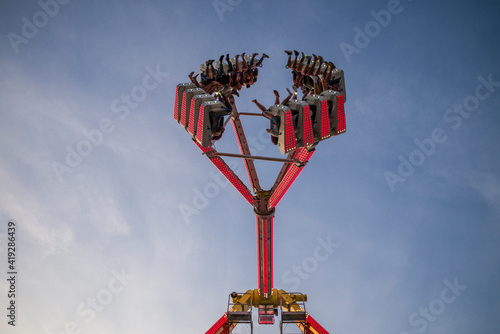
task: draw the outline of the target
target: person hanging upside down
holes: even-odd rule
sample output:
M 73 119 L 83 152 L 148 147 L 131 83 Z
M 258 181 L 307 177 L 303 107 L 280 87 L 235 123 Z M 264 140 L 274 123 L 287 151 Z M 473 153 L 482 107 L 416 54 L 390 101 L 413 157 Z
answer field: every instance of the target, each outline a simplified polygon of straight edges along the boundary
M 265 131 L 270 134 L 272 143 L 276 145 L 278 144 L 278 140 L 280 124 L 280 118 L 278 115 L 274 115 L 271 111 L 261 104 L 255 99 L 251 101 L 254 102 L 262 113 L 262 115 L 270 120 L 270 128 Z M 275 104 L 280 104 L 280 97 L 278 91 L 274 90 L 275 98 Z M 289 95 L 283 102 L 282 104 L 286 104 L 293 94 L 288 90 Z
M 231 114 L 231 110 L 227 110 L 217 111 L 211 111 L 210 114 L 210 124 L 211 128 L 210 129 L 212 133 L 212 140 L 216 141 L 219 140 L 222 136 L 225 130 L 224 123 L 224 116 Z

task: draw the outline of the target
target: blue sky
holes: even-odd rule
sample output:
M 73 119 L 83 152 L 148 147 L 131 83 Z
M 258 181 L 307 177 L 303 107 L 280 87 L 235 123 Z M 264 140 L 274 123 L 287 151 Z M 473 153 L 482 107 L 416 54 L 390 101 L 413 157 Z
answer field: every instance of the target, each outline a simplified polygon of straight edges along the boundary
M 9 326 L 5 315 L 0 316 L 1 333 L 204 333 L 226 310 L 228 293 L 257 288 L 255 221 L 251 208 L 235 190 L 218 180 L 216 170 L 172 118 L 175 84 L 188 81 L 187 74 L 198 69 L 200 63 L 224 54 L 266 52 L 269 56 L 260 72 L 259 81 L 236 100 L 239 111 L 258 111 L 250 101 L 255 98 L 266 105 L 274 103 L 273 88 L 285 96 L 285 88 L 291 86 L 291 75 L 284 67 L 287 48 L 321 55 L 345 71 L 348 98 L 346 103 L 347 133 L 320 143 L 314 156 L 277 208 L 275 220 L 275 287 L 309 294 L 307 309 L 330 333 L 500 333 L 500 135 L 499 5 L 497 1 L 263 1 L 259 0 L 181 1 L 52 1 L 2 1 L 0 14 L 0 252 L 1 256 L 0 306 L 7 313 L 7 222 L 14 221 L 17 227 L 18 294 L 16 327 Z M 268 124 L 265 120 L 244 119 L 248 135 L 255 138 L 254 154 L 279 156 L 263 130 Z M 279 165 L 259 163 L 262 187 L 271 187 Z M 222 151 L 235 151 L 233 132 L 229 130 L 216 147 Z M 86 155 L 66 162 L 68 152 L 80 148 Z M 278 327 L 257 327 L 255 333 L 277 333 Z M 187 219 L 180 210 L 188 206 L 194 211 Z M 141 97 L 126 104 L 127 94 Z

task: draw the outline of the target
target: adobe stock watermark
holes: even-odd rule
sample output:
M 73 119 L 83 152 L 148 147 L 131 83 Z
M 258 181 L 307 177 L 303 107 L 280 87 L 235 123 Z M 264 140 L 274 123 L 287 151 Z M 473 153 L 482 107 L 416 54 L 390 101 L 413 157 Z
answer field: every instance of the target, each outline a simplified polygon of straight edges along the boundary
M 82 329 L 82 326 L 91 322 L 96 318 L 96 314 L 104 311 L 107 306 L 112 302 L 117 294 L 122 293 L 129 284 L 129 283 L 136 278 L 126 272 L 125 268 L 122 268 L 120 272 L 113 270 L 111 272 L 112 276 L 108 281 L 106 287 L 101 289 L 81 303 L 77 306 L 75 311 L 77 320 L 69 321 L 64 325 L 64 329 L 53 334 L 70 334 L 81 333 Z M 54 333 L 48 332 L 50 334 Z
M 428 307 L 421 307 L 416 311 L 410 314 L 408 318 L 409 325 L 413 327 L 412 332 L 415 331 L 422 334 L 429 326 L 429 323 L 436 321 L 437 317 L 443 313 L 446 310 L 447 306 L 455 302 L 460 295 L 467 289 L 467 286 L 459 284 L 456 277 L 452 283 L 446 279 L 443 282 L 445 286 L 438 297 L 430 301 Z M 402 331 L 398 334 L 410 334 L 410 331 Z
M 389 0 L 385 9 L 379 10 L 380 11 L 371 10 L 370 13 L 373 19 L 366 23 L 363 30 L 358 25 L 353 28 L 355 34 L 353 40 L 353 45 L 342 41 L 339 46 L 347 61 L 350 63 L 353 54 L 358 54 L 371 43 L 372 39 L 380 35 L 382 28 L 386 28 L 391 23 L 393 16 L 400 14 L 404 8 L 400 1 L 401 0 Z M 413 0 L 407 0 L 411 2 Z
M 421 140 L 415 139 L 414 141 L 417 148 L 411 151 L 406 158 L 401 155 L 397 156 L 400 163 L 395 172 L 387 171 L 384 174 L 385 179 L 391 191 L 394 192 L 398 183 L 404 183 L 408 178 L 414 174 L 416 167 L 422 166 L 428 157 L 434 154 L 438 144 L 442 144 L 447 141 L 448 136 L 443 128 L 439 127 L 433 129 L 428 137 Z M 443 113 L 443 121 L 448 124 L 452 130 L 456 130 L 460 128 L 463 123 L 463 120 L 468 118 L 472 115 L 479 109 L 481 102 L 486 100 L 495 92 L 497 87 L 500 87 L 500 81 L 494 81 L 491 73 L 486 80 L 482 75 L 477 78 L 479 82 L 475 89 L 474 94 L 466 97 L 461 102 L 454 105 Z
M 197 186 L 193 190 L 193 199 L 191 200 L 191 204 L 181 203 L 178 206 L 181 214 L 186 224 L 190 224 L 192 215 L 199 215 L 201 211 L 207 208 L 210 203 L 210 200 L 215 198 L 219 195 L 221 190 L 227 187 L 231 183 L 217 170 L 211 170 L 209 173 L 211 180 L 204 185 L 201 191 Z M 264 128 L 255 136 L 251 135 L 246 137 L 251 152 L 258 152 L 263 150 L 272 141 Z M 245 168 L 242 160 L 228 160 L 227 163 L 230 168 L 237 174 L 243 172 Z
M 22 23 L 20 33 L 8 32 L 7 37 L 15 53 L 19 53 L 19 46 L 22 44 L 28 44 L 30 40 L 36 37 L 40 30 L 47 25 L 51 18 L 54 18 L 59 12 L 60 6 L 68 4 L 71 0 L 42 0 L 37 2 L 41 10 L 36 12 L 32 15 L 31 20 L 24 16 L 21 19 Z
M 236 6 L 238 6 L 244 1 L 242 0 L 214 0 L 212 3 L 213 6 L 218 15 L 221 22 L 224 21 L 224 15 L 227 11 L 232 12 Z
M 290 269 L 284 272 L 282 276 L 282 281 L 286 284 L 290 284 L 290 290 L 297 290 L 300 286 L 302 281 L 308 279 L 312 273 L 316 272 L 319 266 L 319 263 L 325 261 L 329 258 L 336 248 L 340 248 L 341 244 L 337 242 L 332 241 L 332 237 L 328 234 L 326 240 L 321 237 L 317 237 L 317 245 L 314 250 L 312 256 L 304 258 L 299 265 L 293 264 Z
M 82 135 L 86 138 L 81 140 L 74 146 L 66 146 L 66 154 L 64 162 L 53 161 L 51 165 L 59 181 L 62 182 L 65 174 L 71 172 L 83 162 L 84 157 L 88 157 L 93 152 L 94 148 L 99 146 L 103 143 L 105 135 L 108 135 L 115 130 L 115 123 L 109 118 L 105 117 L 100 120 L 95 128 L 89 130 L 85 129 L 81 131 Z M 144 101 L 147 97 L 149 92 L 157 88 L 169 75 L 169 73 L 161 71 L 158 64 L 154 71 L 149 65 L 145 69 L 147 73 L 143 78 L 140 84 L 136 85 L 131 89 L 129 94 L 122 93 L 120 97 L 113 100 L 110 105 L 110 110 L 117 115 L 120 120 L 124 120 L 129 116 L 131 109 L 136 109 L 140 102 Z

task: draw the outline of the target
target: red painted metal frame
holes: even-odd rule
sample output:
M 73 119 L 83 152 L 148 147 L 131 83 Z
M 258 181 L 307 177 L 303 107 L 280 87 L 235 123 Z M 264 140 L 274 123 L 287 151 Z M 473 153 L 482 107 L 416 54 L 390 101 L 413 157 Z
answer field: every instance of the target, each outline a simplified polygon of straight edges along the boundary
M 239 147 L 241 154 L 246 155 L 251 155 L 247 140 L 239 117 L 232 118 L 232 123 L 235 134 Z M 252 188 L 255 192 L 262 191 L 254 164 L 253 160 L 248 159 L 244 159 L 247 172 Z
M 257 229 L 257 247 L 258 269 L 259 289 L 259 293 L 263 298 L 267 298 L 272 295 L 273 283 L 273 262 L 274 258 L 273 249 L 274 218 L 272 216 L 268 218 L 263 218 L 258 216 L 256 217 L 257 223 L 256 225 Z
M 253 197 L 250 191 L 247 187 L 235 173 L 231 169 L 225 162 L 222 158 L 215 156 L 211 156 L 209 152 L 214 152 L 215 150 L 209 147 L 204 147 L 199 144 L 195 142 L 202 152 L 206 154 L 214 165 L 226 178 L 247 201 L 251 204 L 253 204 Z
M 330 122 L 328 110 L 328 103 L 325 99 L 322 103 L 321 116 L 322 117 L 321 122 L 321 139 L 323 140 L 330 137 L 331 136 L 330 131 L 331 125 L 330 127 Z
M 296 141 L 293 124 L 292 118 L 292 114 L 291 110 L 287 110 L 284 115 L 285 127 L 285 145 L 284 152 L 287 153 L 296 149 Z
M 178 97 L 178 87 L 176 87 L 175 95 L 174 110 L 174 118 L 177 122 L 179 120 L 178 107 L 179 100 Z
M 184 127 L 186 127 L 186 108 L 187 100 L 186 96 L 187 94 L 185 90 L 183 93 L 182 100 L 181 111 L 180 120 L 180 124 Z
M 264 218 L 257 214 L 256 222 L 258 270 L 259 294 L 264 298 L 269 298 L 272 294 L 274 282 L 273 279 L 274 251 L 273 247 L 274 227 L 274 213 Z M 298 176 L 315 151 L 303 147 L 292 152 L 288 155 L 288 159 L 296 159 L 299 163 L 296 164 L 284 163 L 273 188 L 271 190 L 271 196 L 266 202 L 269 210 L 276 206 Z M 237 175 L 232 171 L 222 158 L 211 154 L 217 151 L 212 148 L 202 146 L 195 141 L 197 145 L 202 151 L 228 180 L 242 195 L 246 200 L 256 208 L 254 198 L 250 191 Z M 225 313 L 205 334 L 229 334 L 236 325 L 228 323 L 227 315 Z M 233 120 L 233 125 L 240 148 L 242 154 L 251 155 L 246 140 L 241 124 L 240 119 Z M 305 333 L 330 334 L 309 315 L 306 317 L 306 323 L 305 328 L 301 329 Z M 252 182 L 253 190 L 260 189 L 258 178 L 252 160 L 245 159 L 248 174 L 251 181 L 254 177 L 258 182 Z
M 228 321 L 227 314 L 225 314 L 204 334 L 227 334 L 237 325 L 235 324 L 229 324 Z
M 316 150 L 302 147 L 288 153 L 288 159 L 295 159 L 298 163 L 284 163 L 282 168 L 273 187 L 269 192 L 271 196 L 266 199 L 261 199 L 256 196 L 254 197 L 249 189 L 224 161 L 221 157 L 215 155 L 216 151 L 213 147 L 205 147 L 193 140 L 200 149 L 235 188 L 255 209 L 256 217 L 258 270 L 259 282 L 259 294 L 264 298 L 269 298 L 273 291 L 273 260 L 274 208 L 279 202 L 298 176 Z M 232 123 L 239 146 L 242 155 L 251 155 L 239 117 L 232 117 Z M 205 334 L 229 334 L 237 324 L 229 324 L 225 313 Z M 244 159 L 247 171 L 253 190 L 256 194 L 262 190 L 253 161 L 249 159 Z M 305 333 L 329 334 L 326 330 L 309 315 L 307 315 L 305 327 L 300 329 Z M 183 98 L 181 115 L 175 115 L 185 119 L 185 108 L 190 106 L 185 106 L 186 102 Z M 264 201 L 266 209 L 271 213 L 257 212 L 263 208 L 261 204 L 256 204 Z M 339 109 L 339 118 L 343 117 L 345 125 L 345 117 L 343 107 Z M 177 88 L 175 106 L 178 109 Z M 203 106 L 199 115 L 203 116 Z M 202 122 L 198 122 L 198 129 Z M 289 116 L 291 122 L 291 112 Z M 310 128 L 305 130 L 309 132 Z
M 188 133 L 192 134 L 194 133 L 195 125 L 194 127 L 195 120 L 194 116 L 195 110 L 194 106 L 195 104 L 195 99 L 192 99 L 191 101 L 189 117 L 188 128 Z
M 312 333 L 325 334 L 329 334 L 329 332 L 324 329 L 312 316 L 308 315 L 307 314 L 306 321 L 306 331 L 305 329 L 304 333 Z
M 262 325 L 271 325 L 275 323 L 275 321 L 274 317 L 275 317 L 273 305 L 259 305 L 258 323 Z
M 344 98 L 341 94 L 338 98 L 338 121 L 337 130 L 338 134 L 340 134 L 346 131 L 346 124 L 344 108 Z
M 308 106 L 304 106 L 304 110 L 303 121 L 304 119 L 303 126 L 303 144 L 304 146 L 308 146 L 313 144 L 313 134 L 310 110 L 309 106 L 307 105 Z
M 305 165 L 288 164 L 284 173 L 280 173 L 281 179 L 276 181 L 274 186 L 271 191 L 272 194 L 269 200 L 269 205 L 271 209 L 276 206 L 301 172 L 304 166 Z M 314 150 L 310 151 L 306 148 L 301 148 L 294 151 L 293 158 L 303 163 L 307 163 L 314 153 Z
M 199 143 L 203 141 L 203 134 L 204 126 L 203 128 L 204 110 L 204 105 L 200 106 L 200 109 L 198 117 L 199 117 L 197 126 L 197 130 L 196 135 L 197 145 L 201 146 L 200 145 Z

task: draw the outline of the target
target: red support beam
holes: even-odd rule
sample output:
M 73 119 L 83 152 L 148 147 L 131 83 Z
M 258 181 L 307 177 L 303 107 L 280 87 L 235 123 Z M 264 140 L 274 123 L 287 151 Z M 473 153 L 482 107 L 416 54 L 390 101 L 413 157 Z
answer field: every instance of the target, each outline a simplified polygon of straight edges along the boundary
M 273 283 L 273 231 L 274 233 L 273 224 L 274 217 L 272 216 L 264 218 L 257 216 L 257 246 L 258 266 L 259 288 L 259 293 L 263 298 L 267 298 L 272 295 Z
M 232 118 L 232 123 L 235 134 L 239 147 L 241 154 L 249 156 L 251 154 L 242 125 L 240 118 Z M 262 190 L 259 181 L 253 160 L 248 159 L 244 159 L 247 172 L 252 188 L 258 192 Z
M 200 149 L 201 149 L 203 153 L 207 154 L 210 160 L 214 165 L 226 178 L 247 201 L 249 204 L 253 204 L 253 197 L 250 191 L 237 175 L 236 175 L 224 161 L 223 159 L 217 156 L 210 156 L 210 152 L 217 152 L 209 147 L 202 147 L 199 143 L 195 142 Z
M 204 334 L 228 334 L 235 326 L 235 324 L 233 324 L 229 325 L 228 321 L 227 314 L 225 314 Z
M 329 332 L 324 329 L 318 322 L 309 315 L 307 315 L 306 320 L 306 331 L 303 332 L 305 333 L 324 334 L 329 334 Z
M 269 201 L 269 207 L 272 208 L 276 206 L 301 172 L 304 166 L 305 165 L 290 164 L 286 170 L 280 182 L 273 187 L 272 191 L 272 195 Z M 311 157 L 315 151 L 309 151 L 305 148 L 300 148 L 295 151 L 293 158 L 298 160 L 299 162 L 306 163 Z

